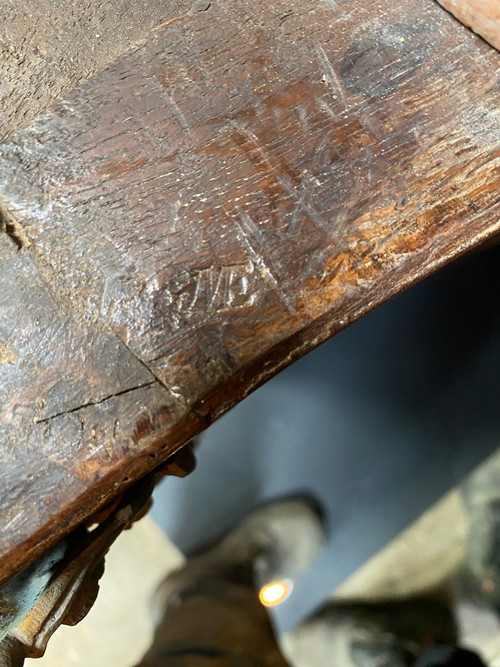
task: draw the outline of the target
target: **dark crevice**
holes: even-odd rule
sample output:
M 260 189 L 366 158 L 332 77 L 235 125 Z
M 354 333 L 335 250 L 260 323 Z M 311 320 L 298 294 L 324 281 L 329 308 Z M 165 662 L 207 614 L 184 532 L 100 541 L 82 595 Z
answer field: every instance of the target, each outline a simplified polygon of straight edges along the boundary
M 193 11 L 196 12 L 204 12 L 210 9 L 212 5 L 212 4 L 211 0 L 196 0 L 196 1 L 193 6 Z
M 107 396 L 97 401 L 85 403 L 74 408 L 58 413 L 37 421 L 34 423 L 41 424 L 46 423 L 52 420 L 65 415 L 74 413 L 84 408 L 99 405 L 113 398 L 118 397 L 136 390 L 151 386 L 159 382 L 155 379 L 150 382 L 130 388 L 124 390 Z
M 22 250 L 24 248 L 29 246 L 30 242 L 24 230 L 20 224 L 9 211 L 0 205 L 0 231 L 6 234 L 9 238 L 16 246 L 18 250 Z

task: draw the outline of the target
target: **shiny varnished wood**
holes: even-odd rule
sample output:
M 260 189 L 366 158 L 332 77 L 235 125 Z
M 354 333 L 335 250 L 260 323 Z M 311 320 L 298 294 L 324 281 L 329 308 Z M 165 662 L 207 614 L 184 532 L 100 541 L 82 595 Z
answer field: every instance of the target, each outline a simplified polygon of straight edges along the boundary
M 137 47 L 0 146 L 0 201 L 3 208 L 0 284 L 0 464 L 0 579 L 4 579 L 183 444 L 269 377 L 380 303 L 498 231 L 500 167 L 500 55 L 435 4 L 424 0 L 340 1 L 222 1 L 153 32 L 145 45 Z

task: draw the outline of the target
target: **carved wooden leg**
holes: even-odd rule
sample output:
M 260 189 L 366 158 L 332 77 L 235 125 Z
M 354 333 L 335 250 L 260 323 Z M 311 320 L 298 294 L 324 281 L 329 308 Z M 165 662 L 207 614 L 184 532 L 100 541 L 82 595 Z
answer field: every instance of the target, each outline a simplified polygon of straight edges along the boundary
M 21 607 L 18 600 L 33 599 L 33 606 L 16 627 L 4 628 L 8 632 L 0 646 L 0 667 L 15 667 L 22 665 L 25 657 L 35 658 L 43 656 L 50 638 L 61 624 L 74 625 L 84 618 L 95 602 L 99 589 L 99 581 L 104 572 L 104 560 L 107 552 L 120 533 L 145 514 L 151 505 L 151 495 L 156 483 L 165 475 L 184 477 L 195 468 L 195 460 L 191 449 L 186 447 L 151 474 L 138 482 L 109 506 L 92 517 L 89 523 L 98 525 L 79 529 L 51 552 L 52 557 L 43 559 L 17 578 L 0 589 L 0 601 L 3 609 L 12 610 L 11 615 L 2 619 L 6 624 L 11 617 L 11 624 L 17 621 Z M 41 570 L 48 577 L 40 585 Z
M 23 667 L 25 656 L 24 646 L 15 638 L 7 636 L 0 644 L 0 667 Z

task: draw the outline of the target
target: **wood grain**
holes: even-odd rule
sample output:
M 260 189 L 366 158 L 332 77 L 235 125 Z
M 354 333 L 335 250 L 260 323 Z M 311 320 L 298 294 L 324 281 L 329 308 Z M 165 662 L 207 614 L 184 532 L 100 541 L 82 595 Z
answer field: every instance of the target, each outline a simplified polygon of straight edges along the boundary
M 15 327 L 9 306 L 0 308 L 0 359 L 0 387 L 6 387 L 1 419 L 2 493 L 0 519 L 0 579 L 7 576 L 176 449 L 272 375 L 374 307 L 499 230 L 500 136 L 500 55 L 435 4 L 422 0 L 386 0 L 368 5 L 362 0 L 217 1 L 207 11 L 195 13 L 154 32 L 143 46 L 135 48 L 0 147 L 0 201 L 12 217 L 4 235 L 13 269 L 1 262 L 1 280 L 23 284 L 24 262 L 44 297 L 22 293 L 23 323 Z M 61 387 L 49 401 L 45 394 L 59 379 Z M 14 396 L 21 396 L 22 409 L 14 412 Z M 24 330 L 30 345 L 18 344 Z
M 500 51 L 500 6 L 497 0 L 437 0 L 446 9 L 451 12 L 454 16 L 481 36 L 493 46 Z
M 45 108 L 91 75 L 101 70 L 133 44 L 146 37 L 152 28 L 187 12 L 195 0 L 149 0 L 145 2 L 130 0 L 65 0 L 61 2 L 54 0 L 0 0 L 0 139 L 4 139 L 12 132 L 24 126 Z

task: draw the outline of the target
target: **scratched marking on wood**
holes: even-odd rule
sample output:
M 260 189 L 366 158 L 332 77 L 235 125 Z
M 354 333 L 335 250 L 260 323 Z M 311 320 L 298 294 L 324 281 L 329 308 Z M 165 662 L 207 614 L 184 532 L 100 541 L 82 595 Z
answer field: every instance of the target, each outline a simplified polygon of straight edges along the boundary
M 74 316 L 79 336 L 95 328 L 101 336 L 93 349 L 87 337 L 81 339 L 82 360 L 75 359 L 56 332 L 47 342 L 34 326 L 36 355 L 53 348 L 51 372 L 70 384 L 78 381 L 86 358 L 96 393 L 98 373 L 111 357 L 105 345 L 117 344 L 151 377 L 103 389 L 86 410 L 109 406 L 83 441 L 78 434 L 80 412 L 74 400 L 51 408 L 48 421 L 39 415 L 33 461 L 64 458 L 64 474 L 74 475 L 85 488 L 58 495 L 50 516 L 66 516 L 65 529 L 74 523 L 68 512 L 80 499 L 79 518 L 114 494 L 110 479 L 142 473 L 156 461 L 148 459 L 160 442 L 169 444 L 159 459 L 212 421 L 254 387 L 365 312 L 498 229 L 500 164 L 500 56 L 432 2 L 383 0 L 368 7 L 362 0 L 331 3 L 317 1 L 218 1 L 206 11 L 155 32 L 145 46 L 135 49 L 0 147 L 0 198 L 30 243 L 20 251 L 11 243 L 13 257 L 30 257 L 49 282 L 54 295 Z M 3 502 L 21 528 L 6 541 L 0 531 L 0 550 L 8 547 L 20 563 L 20 548 L 36 531 L 49 542 L 48 514 L 24 523 L 23 484 L 18 495 Z M 108 436 L 122 416 L 122 406 L 127 404 L 127 427 L 119 444 Z M 9 396 L 40 381 L 27 375 L 8 387 Z M 4 318 L 0 307 L 0 340 L 21 355 L 16 339 L 3 335 Z M 134 397 L 154 389 L 158 393 L 153 409 Z M 47 327 L 64 317 L 52 306 Z M 18 470 L 8 462 L 3 472 L 9 480 Z M 26 422 L 11 424 L 19 439 Z M 96 461 L 106 469 L 104 477 L 96 478 Z M 132 451 L 125 443 L 136 433 Z M 55 439 L 56 423 L 65 435 Z M 8 571 L 0 564 L 0 579 Z

